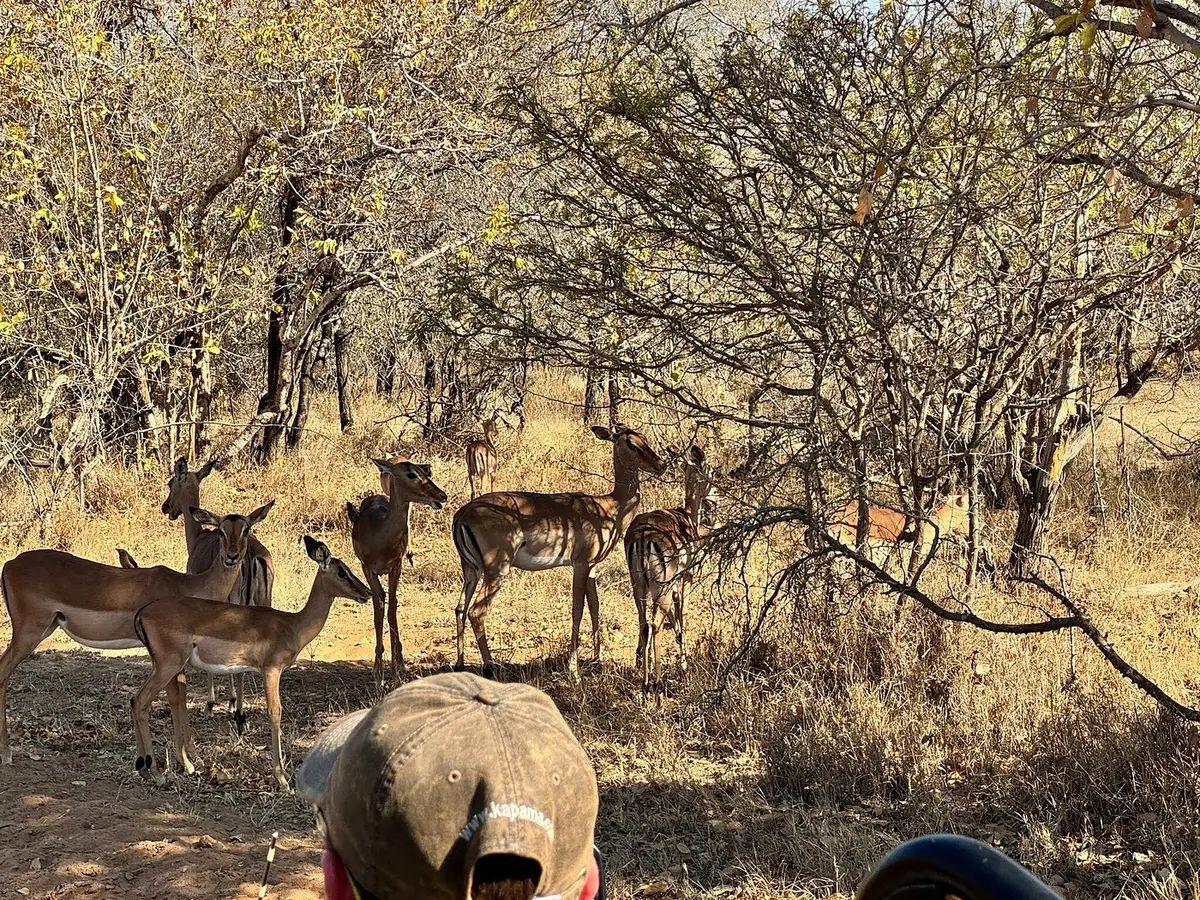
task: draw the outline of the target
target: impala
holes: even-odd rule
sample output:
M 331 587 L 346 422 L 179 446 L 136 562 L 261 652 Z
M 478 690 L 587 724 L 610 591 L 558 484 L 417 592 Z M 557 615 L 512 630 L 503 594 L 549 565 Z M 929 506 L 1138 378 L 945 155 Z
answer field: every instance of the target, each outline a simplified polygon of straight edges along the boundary
M 218 552 L 218 537 L 214 532 L 205 530 L 190 517 L 182 515 L 191 506 L 200 506 L 200 483 L 214 470 L 215 460 L 211 460 L 195 472 L 189 471 L 187 458 L 180 457 L 168 482 L 168 495 L 161 510 L 173 521 L 183 516 L 186 546 L 188 551 L 187 572 L 196 572 L 205 570 Z M 257 538 L 252 536 L 234 586 L 226 599 L 232 603 L 268 607 L 272 605 L 274 573 L 271 554 Z M 244 729 L 246 721 L 243 709 L 244 674 L 231 679 L 230 711 L 234 716 L 240 734 Z M 208 709 L 215 706 L 215 679 L 211 676 L 208 680 Z
M 480 651 L 485 676 L 494 673 L 484 620 L 510 568 L 535 571 L 564 566 L 572 567 L 572 631 L 568 662 L 571 677 L 579 678 L 578 649 L 584 602 L 586 597 L 592 624 L 594 658 L 600 660 L 599 607 L 594 571 L 618 543 L 636 513 L 639 502 L 639 472 L 662 473 L 666 466 L 641 433 L 617 424 L 610 430 L 599 426 L 591 428 L 597 438 L 613 444 L 614 488 L 608 494 L 503 492 L 487 494 L 465 504 L 454 516 L 452 535 L 462 565 L 464 586 L 456 612 L 457 640 L 457 669 L 464 666 L 466 622 L 469 618 Z M 481 592 L 478 600 L 472 603 L 477 587 Z
M 371 590 L 374 607 L 376 646 L 374 670 L 377 683 L 383 684 L 383 624 L 385 598 L 380 576 L 388 576 L 387 611 L 393 671 L 404 672 L 402 645 L 398 629 L 396 592 L 404 559 L 410 547 L 410 507 L 413 502 L 428 504 L 433 509 L 440 509 L 447 499 L 446 493 L 431 480 L 431 467 L 408 461 L 372 460 L 381 472 L 381 482 L 389 496 L 377 495 L 367 498 L 357 509 L 349 502 L 345 508 L 352 523 L 352 544 Z
M 499 432 L 498 425 L 504 420 L 500 411 L 496 409 L 489 418 L 483 420 L 481 424 L 483 433 L 482 439 L 473 441 L 467 444 L 465 453 L 471 500 L 484 493 L 493 492 L 498 461 L 496 443 Z M 483 489 L 486 481 L 486 491 Z
M 322 631 L 335 598 L 344 597 L 364 604 L 371 595 L 370 589 L 320 542 L 307 535 L 304 540 L 308 555 L 319 566 L 305 608 L 295 613 L 260 607 L 235 605 L 215 600 L 172 595 L 149 603 L 137 612 L 134 625 L 137 637 L 149 652 L 153 671 L 131 702 L 137 747 L 136 770 L 161 785 L 165 779 L 155 765 L 149 728 L 149 709 L 153 699 L 166 689 L 170 706 L 175 746 L 182 769 L 192 775 L 198 762 L 188 722 L 184 670 L 189 665 L 212 674 L 259 672 L 264 680 L 266 702 L 271 723 L 273 771 L 276 783 L 285 790 L 289 786 L 282 755 L 280 673 L 294 664 L 300 652 Z
M 680 670 L 686 671 L 684 648 L 684 613 L 685 587 L 692 581 L 690 544 L 712 530 L 701 522 L 711 490 L 713 477 L 701 448 L 692 445 L 685 458 L 685 502 L 682 508 L 654 510 L 638 514 L 625 534 L 624 545 L 639 622 L 636 660 L 642 674 L 642 692 L 644 701 L 652 687 L 661 702 L 663 686 L 660 676 L 658 641 L 660 628 L 666 623 L 673 628 L 679 648 Z
M 251 529 L 266 517 L 274 500 L 247 516 L 231 515 L 219 519 L 201 509 L 189 509 L 189 517 L 216 529 L 219 549 L 208 569 L 199 573 L 181 573 L 162 566 L 128 569 L 109 566 L 56 550 L 28 550 L 8 562 L 0 572 L 0 582 L 12 628 L 12 638 L 0 661 L 0 762 L 11 764 L 12 756 L 7 739 L 6 683 L 17 666 L 29 656 L 44 639 L 60 628 L 77 643 L 97 649 L 126 649 L 141 646 L 134 629 L 134 614 L 144 605 L 160 597 L 174 595 L 224 599 L 235 582 L 249 543 Z
M 868 530 L 865 550 L 872 559 L 880 548 L 886 552 L 884 563 L 902 543 L 916 541 L 916 551 L 923 554 L 933 549 L 934 540 L 952 538 L 963 533 L 967 527 L 968 501 L 967 494 L 952 494 L 947 500 L 939 504 L 933 513 L 914 527 L 906 514 L 895 510 L 868 504 Z M 844 508 L 831 513 L 829 535 L 849 548 L 857 546 L 858 503 L 852 499 Z

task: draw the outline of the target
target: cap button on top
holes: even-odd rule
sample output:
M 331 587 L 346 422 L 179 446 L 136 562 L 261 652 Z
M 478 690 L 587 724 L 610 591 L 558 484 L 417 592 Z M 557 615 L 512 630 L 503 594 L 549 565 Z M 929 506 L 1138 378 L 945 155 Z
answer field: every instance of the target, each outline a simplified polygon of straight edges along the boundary
M 500 702 L 500 698 L 492 688 L 488 687 L 482 687 L 475 695 L 473 699 L 486 705 L 495 706 Z

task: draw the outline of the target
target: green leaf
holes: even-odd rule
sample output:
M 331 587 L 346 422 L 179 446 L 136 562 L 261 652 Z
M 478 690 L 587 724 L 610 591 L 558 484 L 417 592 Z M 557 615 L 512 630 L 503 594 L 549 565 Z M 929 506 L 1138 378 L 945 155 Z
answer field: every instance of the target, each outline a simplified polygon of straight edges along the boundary
M 1085 51 L 1091 49 L 1095 41 L 1097 34 L 1097 27 L 1095 23 L 1090 22 L 1085 24 L 1080 33 L 1080 48 Z

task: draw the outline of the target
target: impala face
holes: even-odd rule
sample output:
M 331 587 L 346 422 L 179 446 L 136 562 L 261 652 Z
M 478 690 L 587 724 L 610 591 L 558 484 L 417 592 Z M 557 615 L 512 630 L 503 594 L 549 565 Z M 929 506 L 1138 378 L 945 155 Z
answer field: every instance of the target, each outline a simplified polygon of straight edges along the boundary
M 167 483 L 168 495 L 161 508 L 163 513 L 168 516 L 171 521 L 175 521 L 187 511 L 188 506 L 198 503 L 200 482 L 209 475 L 215 466 L 215 460 L 211 460 L 195 472 L 189 471 L 186 457 L 182 457 L 177 460 L 171 476 Z
M 417 464 L 408 460 L 392 461 L 375 459 L 374 462 L 381 472 L 389 476 L 407 500 L 425 504 L 436 510 L 440 509 L 448 499 L 446 492 L 436 485 L 431 478 L 431 466 L 427 464 Z
M 273 500 L 246 516 L 234 514 L 218 519 L 207 511 L 193 507 L 189 508 L 190 516 L 199 524 L 215 528 L 219 535 L 221 561 L 228 569 L 240 566 L 246 555 L 252 529 L 267 516 L 274 504 Z
M 642 470 L 657 475 L 663 474 L 667 468 L 667 464 L 657 453 L 642 434 L 622 425 L 617 425 L 611 430 L 600 427 L 593 427 L 593 431 L 599 439 L 612 441 L 616 453 L 624 457 L 627 462 Z
M 317 563 L 322 573 L 334 581 L 333 594 L 344 597 L 364 605 L 371 597 L 370 588 L 352 573 L 342 561 L 332 555 L 326 544 L 306 535 L 304 541 L 309 557 Z

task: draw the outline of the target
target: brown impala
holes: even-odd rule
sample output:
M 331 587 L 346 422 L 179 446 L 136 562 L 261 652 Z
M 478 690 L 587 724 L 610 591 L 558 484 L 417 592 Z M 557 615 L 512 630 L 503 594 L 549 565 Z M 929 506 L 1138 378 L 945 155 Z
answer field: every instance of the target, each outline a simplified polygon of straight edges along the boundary
M 149 725 L 149 709 L 154 697 L 166 689 L 171 713 L 176 749 L 182 769 L 190 775 L 198 762 L 188 723 L 184 671 L 188 665 L 213 674 L 256 672 L 262 673 L 271 728 L 273 769 L 277 786 L 288 788 L 282 749 L 280 681 L 281 672 L 294 664 L 300 652 L 321 632 L 335 598 L 344 597 L 365 604 L 371 591 L 321 542 L 305 535 L 306 550 L 318 567 L 306 606 L 298 612 L 234 605 L 182 596 L 164 597 L 141 608 L 134 619 L 137 636 L 150 653 L 153 671 L 133 700 L 132 708 L 137 747 L 136 767 L 139 773 L 163 783 L 153 757 Z
M 392 670 L 402 672 L 404 667 L 402 645 L 398 629 L 396 592 L 404 559 L 410 548 L 410 505 L 415 501 L 439 510 L 447 499 L 446 493 L 431 480 L 431 466 L 412 463 L 406 459 L 372 460 L 381 472 L 381 483 L 388 491 L 388 496 L 374 495 L 363 501 L 359 508 L 347 502 L 347 513 L 352 525 L 353 550 L 360 561 L 373 597 L 376 646 L 374 669 L 377 682 L 383 684 L 383 629 L 385 596 L 379 576 L 388 576 L 387 617 L 390 634 Z
M 686 672 L 686 657 L 684 651 L 684 613 L 685 587 L 692 580 L 690 544 L 711 531 L 701 520 L 711 490 L 713 477 L 700 447 L 691 446 L 685 458 L 685 502 L 682 508 L 653 510 L 637 515 L 625 535 L 625 550 L 639 622 L 639 631 L 636 658 L 642 673 L 642 691 L 644 700 L 653 687 L 661 703 L 663 687 L 660 675 L 658 644 L 659 631 L 665 622 L 673 628 L 679 648 L 680 670 Z
M 570 674 L 578 680 L 578 649 L 585 596 L 591 617 L 595 658 L 599 660 L 600 649 L 598 596 L 593 572 L 618 543 L 639 508 L 639 472 L 662 473 L 666 466 L 641 433 L 617 424 L 610 430 L 599 426 L 591 428 L 597 438 L 613 444 L 614 488 L 608 494 L 503 492 L 487 494 L 467 503 L 454 515 L 452 536 L 462 564 L 464 587 L 456 612 L 457 638 L 457 669 L 464 666 L 466 622 L 469 618 L 481 654 L 485 676 L 494 672 L 486 635 L 485 618 L 510 568 L 532 571 L 572 566 L 572 631 L 568 662 Z M 481 589 L 480 597 L 472 603 L 477 587 Z
M 213 470 L 216 461 L 211 460 L 195 472 L 189 471 L 186 457 L 181 457 L 176 463 L 168 485 L 168 495 L 161 509 L 172 521 L 182 517 L 188 557 L 186 571 L 190 573 L 201 572 L 208 568 L 219 550 L 219 537 L 215 532 L 206 530 L 184 513 L 190 507 L 200 507 L 200 484 Z M 274 575 L 271 554 L 255 536 L 251 537 L 234 585 L 227 598 L 221 598 L 237 604 L 271 607 Z M 244 730 L 245 722 L 243 707 L 244 675 L 231 677 L 230 711 L 234 715 L 239 733 Z M 215 706 L 215 677 L 209 676 L 208 681 L 208 708 Z
M 189 516 L 201 524 L 217 528 L 219 549 L 209 569 L 197 574 L 180 573 L 162 566 L 129 569 L 109 566 L 56 550 L 26 551 L 8 562 L 0 572 L 0 582 L 12 627 L 12 638 L 0 661 L 0 763 L 13 762 L 8 742 L 6 708 L 6 684 L 14 669 L 31 654 L 42 641 L 60 627 L 76 642 L 97 649 L 126 649 L 141 646 L 134 629 L 134 614 L 144 605 L 162 596 L 179 595 L 225 600 L 235 582 L 248 546 L 251 529 L 266 517 L 274 500 L 247 516 L 231 515 L 219 519 L 202 509 L 189 509 Z
M 489 418 L 483 420 L 481 424 L 483 435 L 482 439 L 472 440 L 466 447 L 465 454 L 471 500 L 485 493 L 493 492 L 498 462 L 496 442 L 499 434 L 498 426 L 500 422 L 505 421 L 500 411 L 495 410 Z

